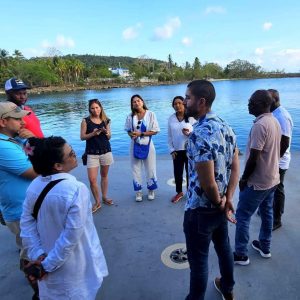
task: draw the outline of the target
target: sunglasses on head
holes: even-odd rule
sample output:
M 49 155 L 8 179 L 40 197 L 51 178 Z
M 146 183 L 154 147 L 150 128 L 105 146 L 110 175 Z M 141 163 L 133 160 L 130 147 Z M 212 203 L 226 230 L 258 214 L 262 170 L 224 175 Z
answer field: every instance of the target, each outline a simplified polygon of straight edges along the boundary
M 100 105 L 101 107 L 101 102 L 97 99 L 91 99 L 90 101 L 89 99 L 89 104 L 96 103 Z

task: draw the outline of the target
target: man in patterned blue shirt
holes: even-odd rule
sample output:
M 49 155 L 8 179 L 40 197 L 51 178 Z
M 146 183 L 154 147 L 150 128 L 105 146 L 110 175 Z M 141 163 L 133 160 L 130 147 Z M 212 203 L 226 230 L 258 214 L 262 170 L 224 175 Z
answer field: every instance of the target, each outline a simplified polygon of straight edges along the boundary
M 196 300 L 204 299 L 208 277 L 208 255 L 210 242 L 213 241 L 218 258 L 221 277 L 214 280 L 215 287 L 221 294 L 224 299 L 234 299 L 233 294 L 234 279 L 233 272 L 233 256 L 229 241 L 227 220 L 235 222 L 232 214 L 234 210 L 232 200 L 239 176 L 239 165 L 238 152 L 236 144 L 236 137 L 231 127 L 212 112 L 211 107 L 215 97 L 215 89 L 211 82 L 204 80 L 195 80 L 188 84 L 186 93 L 185 106 L 188 115 L 198 120 L 194 125 L 194 130 L 188 139 L 187 152 L 189 163 L 189 176 L 190 180 L 187 197 L 184 220 L 184 231 L 186 240 L 188 259 L 190 266 L 190 290 L 186 300 Z

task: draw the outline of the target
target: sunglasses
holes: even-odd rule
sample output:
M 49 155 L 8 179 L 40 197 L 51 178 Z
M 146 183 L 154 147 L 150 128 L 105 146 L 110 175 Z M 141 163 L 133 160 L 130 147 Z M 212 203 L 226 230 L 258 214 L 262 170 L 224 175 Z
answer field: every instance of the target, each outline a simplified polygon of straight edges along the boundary
M 89 102 L 89 106 L 90 105 L 94 103 L 98 104 L 100 107 L 102 106 L 100 101 L 97 99 L 92 99 L 87 102 Z
M 137 124 L 139 125 L 135 128 L 140 129 L 140 125 L 142 122 L 142 120 L 139 120 Z

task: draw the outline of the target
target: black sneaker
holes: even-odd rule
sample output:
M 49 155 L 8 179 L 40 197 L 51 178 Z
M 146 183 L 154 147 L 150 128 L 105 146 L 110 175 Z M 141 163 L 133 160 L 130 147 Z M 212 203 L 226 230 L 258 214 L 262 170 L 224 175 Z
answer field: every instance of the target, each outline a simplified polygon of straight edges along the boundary
M 260 242 L 258 240 L 254 240 L 252 243 L 252 247 L 259 252 L 262 257 L 266 258 L 270 258 L 271 256 L 271 255 L 270 251 L 263 251 L 260 246 Z
M 221 285 L 220 278 L 216 277 L 214 281 L 214 285 L 216 289 L 221 295 L 223 300 L 234 300 L 234 297 L 233 292 L 225 293 L 224 294 L 221 290 Z
M 281 226 L 282 228 L 282 223 L 280 222 L 277 222 L 273 223 L 273 226 L 272 231 L 274 231 L 280 228 Z
M 234 264 L 244 265 L 248 265 L 250 262 L 249 258 L 247 257 L 249 256 L 241 256 L 237 255 L 234 251 L 233 256 L 234 254 Z

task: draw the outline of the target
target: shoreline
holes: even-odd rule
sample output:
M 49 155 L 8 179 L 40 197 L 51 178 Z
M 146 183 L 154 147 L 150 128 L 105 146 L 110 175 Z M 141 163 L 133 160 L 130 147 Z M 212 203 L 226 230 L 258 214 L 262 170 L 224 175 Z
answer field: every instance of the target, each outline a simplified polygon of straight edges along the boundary
M 57 86 L 37 87 L 32 88 L 28 89 L 29 94 L 37 94 L 50 93 L 65 92 L 69 92 L 87 90 L 103 90 L 117 88 L 143 87 L 150 86 L 176 85 L 186 83 L 186 81 L 176 81 L 168 82 L 151 82 L 143 83 L 139 82 L 129 83 L 119 83 L 99 84 L 95 84 L 80 86 L 72 84 L 70 85 Z M 0 95 L 5 95 L 5 93 L 4 89 L 0 89 Z
M 103 90 L 117 88 L 133 88 L 137 87 L 156 86 L 172 85 L 183 84 L 190 82 L 188 81 L 166 81 L 162 82 L 138 82 L 116 83 L 106 83 L 79 85 L 72 84 L 59 86 L 54 86 L 36 87 L 29 89 L 29 94 L 57 93 L 60 92 L 69 92 L 87 90 Z M 212 79 L 208 79 L 213 82 L 220 81 L 229 81 L 246 80 L 269 79 L 274 79 L 272 78 L 228 78 L 216 79 L 210 78 Z M 2 87 L 0 90 L 0 95 L 5 95 L 5 91 Z M 290 78 L 288 77 L 280 77 L 283 78 Z

